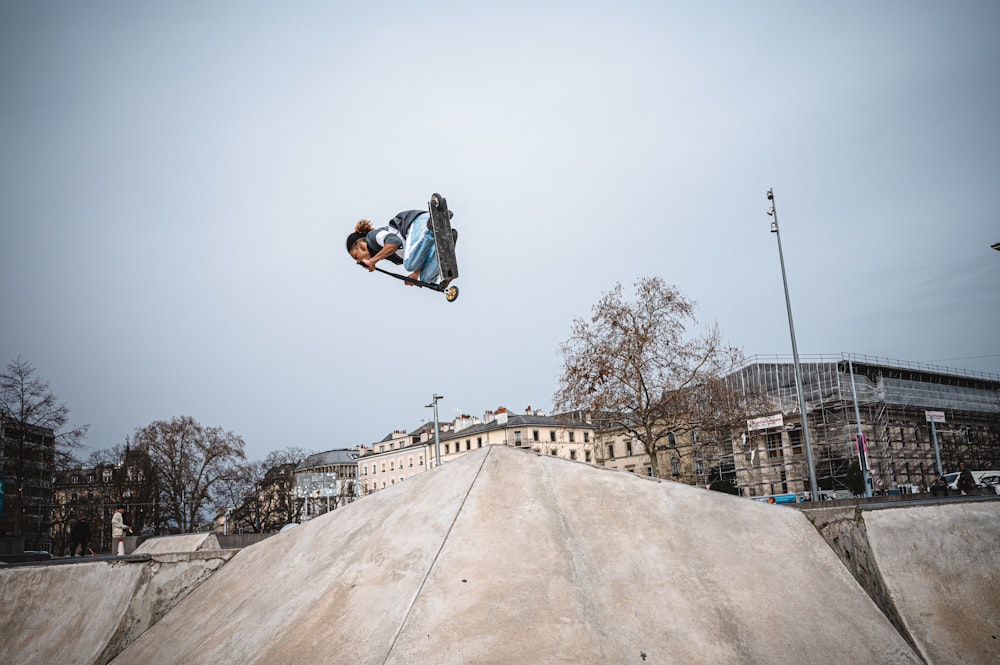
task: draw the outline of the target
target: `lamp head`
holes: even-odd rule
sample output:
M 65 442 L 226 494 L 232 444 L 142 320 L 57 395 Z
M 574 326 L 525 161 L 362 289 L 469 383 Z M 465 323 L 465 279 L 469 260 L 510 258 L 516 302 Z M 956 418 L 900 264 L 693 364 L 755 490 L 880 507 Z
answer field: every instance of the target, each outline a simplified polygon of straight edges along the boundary
M 770 230 L 773 234 L 778 232 L 778 225 L 776 221 L 772 221 L 771 225 L 770 226 Z
M 773 196 L 773 191 L 772 189 L 768 189 L 766 196 L 767 196 L 767 200 L 772 201 L 774 197 Z

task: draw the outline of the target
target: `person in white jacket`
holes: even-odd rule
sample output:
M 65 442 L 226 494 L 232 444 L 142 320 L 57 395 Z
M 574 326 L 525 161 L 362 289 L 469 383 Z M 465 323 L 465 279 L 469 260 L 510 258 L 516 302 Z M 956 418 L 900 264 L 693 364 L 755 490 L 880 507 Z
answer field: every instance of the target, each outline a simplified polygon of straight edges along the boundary
M 125 552 L 124 539 L 125 531 L 132 532 L 132 527 L 124 522 L 124 515 L 125 507 L 122 505 L 118 505 L 112 518 L 112 523 L 111 527 L 112 531 L 112 547 L 116 549 L 117 556 L 124 556 Z

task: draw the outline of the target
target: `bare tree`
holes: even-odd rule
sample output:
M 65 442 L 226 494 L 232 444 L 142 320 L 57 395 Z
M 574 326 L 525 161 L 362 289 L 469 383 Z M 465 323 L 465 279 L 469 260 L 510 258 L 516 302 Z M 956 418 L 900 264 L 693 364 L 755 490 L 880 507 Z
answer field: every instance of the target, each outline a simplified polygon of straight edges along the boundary
M 51 477 L 54 470 L 68 467 L 73 460 L 71 452 L 86 435 L 89 426 L 85 425 L 63 430 L 69 419 L 70 408 L 51 390 L 49 383 L 36 376 L 36 368 L 20 357 L 10 361 L 0 377 L 0 468 L 6 476 L 4 503 L 4 528 L 8 528 L 17 536 L 31 536 L 38 546 L 47 524 L 46 514 L 52 503 Z
M 221 480 L 216 496 L 218 510 L 228 512 L 233 529 L 257 533 L 273 531 L 290 522 L 299 521 L 302 502 L 294 495 L 295 467 L 311 453 L 301 448 L 288 447 L 268 453 L 263 462 L 257 461 L 236 465 L 228 475 Z
M 217 427 L 204 427 L 187 415 L 167 421 L 156 421 L 143 428 L 137 429 L 133 438 L 133 445 L 146 451 L 159 479 L 159 507 L 163 518 L 184 533 L 196 526 L 202 509 L 210 504 L 212 493 L 223 478 L 230 474 L 233 466 L 245 459 L 245 444 L 240 436 Z
M 741 350 L 723 343 L 718 327 L 713 325 L 698 335 L 690 330 L 696 323 L 694 303 L 660 278 L 651 276 L 637 281 L 634 301 L 626 298 L 619 283 L 595 304 L 590 320 L 574 319 L 570 338 L 559 347 L 564 362 L 554 402 L 556 411 L 589 410 L 604 428 L 623 431 L 640 442 L 649 455 L 654 477 L 664 477 L 661 455 L 679 435 L 697 428 L 722 435 L 743 416 L 738 396 L 728 388 L 722 377 L 744 362 Z
M 265 458 L 264 465 L 271 470 L 281 468 L 285 470 L 283 475 L 275 477 L 277 481 L 281 483 L 281 488 L 276 488 L 275 497 L 275 508 L 282 520 L 282 525 L 300 521 L 303 503 L 297 496 L 295 489 L 295 469 L 314 452 L 298 447 L 291 446 L 271 452 Z

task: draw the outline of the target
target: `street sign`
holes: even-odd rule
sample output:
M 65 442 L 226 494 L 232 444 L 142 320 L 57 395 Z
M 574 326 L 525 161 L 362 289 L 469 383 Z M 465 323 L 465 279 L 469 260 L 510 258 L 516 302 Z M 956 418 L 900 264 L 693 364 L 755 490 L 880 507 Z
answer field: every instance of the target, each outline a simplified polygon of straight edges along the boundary
M 925 411 L 926 422 L 942 423 L 946 422 L 945 417 L 945 413 L 942 411 Z

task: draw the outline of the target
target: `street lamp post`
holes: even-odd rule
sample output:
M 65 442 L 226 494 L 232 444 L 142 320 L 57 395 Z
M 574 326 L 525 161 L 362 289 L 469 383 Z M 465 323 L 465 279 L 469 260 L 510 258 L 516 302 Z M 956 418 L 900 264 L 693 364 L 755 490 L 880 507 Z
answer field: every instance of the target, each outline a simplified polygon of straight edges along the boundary
M 431 404 L 426 405 L 427 408 L 433 408 L 434 416 L 434 430 L 435 452 L 435 468 L 441 465 L 440 453 L 439 430 L 438 408 L 437 402 L 444 397 L 434 393 L 432 400 L 433 400 Z
M 819 494 L 817 484 L 807 417 L 806 406 L 802 382 L 802 378 L 787 281 L 773 192 L 770 188 L 767 192 L 767 198 L 771 204 L 767 212 L 772 218 L 770 229 L 776 236 L 779 254 L 791 340 L 793 355 L 795 380 L 800 410 L 803 435 L 809 474 L 811 498 L 814 502 L 819 500 Z

